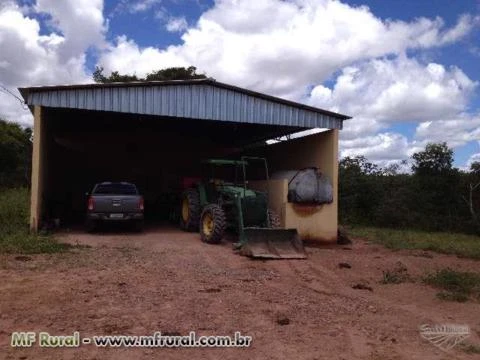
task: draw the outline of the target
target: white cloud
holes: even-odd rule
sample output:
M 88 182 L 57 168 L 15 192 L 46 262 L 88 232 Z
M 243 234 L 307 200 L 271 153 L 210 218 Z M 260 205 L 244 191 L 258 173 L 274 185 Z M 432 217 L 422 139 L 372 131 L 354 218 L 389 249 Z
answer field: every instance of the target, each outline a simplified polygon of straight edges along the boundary
M 84 53 L 87 48 L 91 46 L 102 46 L 103 44 L 106 27 L 103 16 L 103 0 L 64 0 L 60 1 L 54 0 L 37 0 L 35 10 L 40 13 L 42 12 L 50 14 L 52 18 L 51 24 L 62 33 L 64 41 L 59 50 L 61 55 L 66 58 Z
M 341 157 L 350 156 L 363 155 L 371 161 L 386 163 L 391 162 L 397 162 L 406 159 L 410 156 L 409 143 L 407 138 L 401 134 L 386 132 L 370 136 L 366 136 L 348 140 L 340 140 L 340 153 Z
M 162 0 L 120 0 L 112 13 L 115 14 L 127 12 L 133 14 L 145 12 L 149 10 L 162 3 Z
M 428 142 L 447 142 L 450 147 L 460 146 L 470 141 L 480 139 L 480 117 L 462 113 L 467 106 L 471 95 L 478 84 L 468 78 L 461 70 L 455 67 L 447 68 L 437 63 L 421 64 L 416 60 L 400 56 L 393 59 L 376 59 L 343 69 L 331 89 L 321 85 L 313 88 L 310 98 L 310 104 L 336 111 L 341 110 L 353 115 L 354 119 L 344 122 L 344 129 L 341 133 L 341 156 L 350 156 L 360 154 L 382 165 L 408 158 L 415 152 L 422 150 Z M 399 121 L 406 121 L 418 124 L 414 138 L 409 140 L 403 135 L 391 132 L 375 134 Z
M 170 47 L 165 50 L 161 51 L 153 47 L 149 47 L 141 49 L 133 40 L 128 40 L 125 36 L 121 36 L 116 39 L 115 45 L 112 45 L 109 52 L 103 55 L 101 63 L 105 68 L 106 72 L 113 71 L 118 71 L 121 73 L 136 74 L 140 76 L 144 76 L 148 73 L 155 69 L 159 69 L 167 67 L 182 66 L 190 66 L 177 52 L 177 47 Z
M 474 26 L 478 26 L 480 23 L 480 16 L 473 17 L 470 15 L 465 14 L 460 17 L 458 22 L 456 26 L 448 30 L 442 34 L 442 40 L 443 44 L 448 43 L 452 43 L 463 37 L 471 31 Z
M 399 121 L 415 123 L 419 123 L 415 137 L 408 145 L 411 153 L 419 150 L 429 142 L 447 141 L 450 146 L 458 146 L 479 137 L 478 121 L 465 114 L 459 115 L 465 109 L 477 83 L 471 80 L 459 69 L 455 67 L 448 68 L 436 63 L 423 64 L 402 55 L 393 59 L 379 59 L 367 61 L 354 66 L 344 68 L 338 76 L 332 89 L 319 85 L 312 89 L 309 100 L 309 104 L 335 111 L 341 111 L 354 116 L 353 120 L 344 121 L 344 129 L 341 133 L 343 154 L 351 155 L 356 152 L 365 155 L 367 150 L 372 157 L 379 157 L 373 151 L 355 146 L 350 140 L 366 137 L 371 141 L 385 141 L 384 147 L 377 145 L 374 149 L 384 153 L 383 157 L 388 159 L 392 135 L 391 131 L 387 136 L 373 135 Z M 404 152 L 393 152 L 398 158 L 406 158 L 408 154 Z
M 480 140 L 480 114 L 474 115 L 464 113 L 452 118 L 440 118 L 435 121 L 429 121 L 420 123 L 416 128 L 415 137 L 418 141 L 423 143 L 432 142 L 439 142 L 446 141 L 450 147 L 455 147 L 463 145 L 471 141 Z
M 32 126 L 32 116 L 30 110 L 25 106 L 18 100 L 11 95 L 1 90 L 0 91 L 0 118 L 5 120 L 14 121 L 24 126 Z M 16 95 L 21 98 L 20 94 L 15 90 L 11 89 Z
M 159 20 L 163 25 L 168 32 L 182 32 L 186 30 L 189 26 L 185 16 L 175 16 L 171 15 L 165 7 L 162 7 L 155 12 L 155 18 Z
M 312 91 L 310 101 L 313 105 L 346 112 L 382 122 L 434 120 L 456 115 L 465 108 L 474 89 L 477 84 L 466 76 L 461 70 L 456 67 L 446 68 L 440 64 L 432 63 L 424 65 L 413 59 L 400 56 L 394 59 L 378 59 L 365 62 L 359 65 L 344 68 L 338 77 L 332 90 L 321 85 L 315 87 Z
M 85 69 L 85 51 L 91 46 L 101 46 L 105 29 L 102 12 L 103 4 L 101 0 L 62 1 L 38 0 L 35 7 L 30 8 L 20 7 L 11 1 L 2 3 L 0 7 L 0 80 L 2 84 L 11 90 L 16 92 L 15 88 L 23 86 L 71 83 L 82 83 L 91 81 Z M 12 121 L 17 121 L 23 124 L 31 124 L 31 115 L 20 104 L 15 98 L 2 92 L 0 96 L 0 115 Z M 33 11 L 48 12 L 51 16 L 51 25 L 55 29 L 49 33 L 40 27 L 39 21 L 29 15 Z
M 188 28 L 188 24 L 186 18 L 182 16 L 183 17 L 170 17 L 167 22 L 165 26 L 167 31 L 172 32 L 181 32 L 187 29 Z
M 474 23 L 472 16 L 463 16 L 453 28 L 446 29 L 442 20 L 421 18 L 410 22 L 388 20 L 384 21 L 374 16 L 367 7 L 353 7 L 338 1 L 324 0 L 319 1 L 301 0 L 290 2 L 275 0 L 251 1 L 220 0 L 200 17 L 195 27 L 188 29 L 182 36 L 183 44 L 166 49 L 150 48 L 142 49 L 131 43 L 142 69 L 144 65 L 143 52 L 163 54 L 167 52 L 187 63 L 195 65 L 202 71 L 220 80 L 264 92 L 299 100 L 308 85 L 321 83 L 339 69 L 357 62 L 390 54 L 398 54 L 410 49 L 437 47 L 458 40 L 469 32 Z M 108 71 L 118 68 L 109 68 L 112 59 L 104 60 L 117 55 L 116 47 L 112 47 L 100 61 Z M 162 63 L 151 63 L 150 70 L 166 66 Z M 131 65 L 130 72 L 136 67 L 132 56 L 127 56 Z M 115 65 L 121 66 L 121 61 L 116 61 Z M 124 46 L 125 40 L 118 45 Z
M 372 60 L 343 69 L 331 89 L 321 85 L 313 88 L 310 98 L 310 104 L 336 111 L 341 110 L 353 115 L 354 119 L 344 122 L 344 129 L 340 135 L 341 156 L 363 155 L 380 165 L 388 165 L 410 157 L 413 153 L 422 150 L 428 142 L 447 142 L 450 147 L 460 146 L 470 141 L 480 139 L 480 117 L 463 113 L 477 84 L 471 80 L 459 69 L 455 67 L 447 68 L 437 63 L 421 64 L 416 60 L 400 56 L 393 59 L 382 59 Z M 404 135 L 390 132 L 375 134 L 399 121 L 418 122 L 414 138 L 409 140 Z
M 348 140 L 364 136 L 369 136 L 376 133 L 381 130 L 385 128 L 386 126 L 377 120 L 373 118 L 364 117 L 360 115 L 354 117 L 352 119 L 344 121 L 343 125 L 343 129 L 340 133 L 341 140 Z
M 85 56 L 83 51 L 77 51 L 73 54 L 64 58 L 59 57 L 59 48 L 66 43 L 66 37 L 53 33 L 46 35 L 40 35 L 40 25 L 36 20 L 23 15 L 19 8 L 12 6 L 0 9 L 0 46 L 2 50 L 0 54 L 0 60 L 3 64 L 0 68 L 0 78 L 4 85 L 13 87 L 25 85 L 46 84 L 85 81 L 84 62 Z

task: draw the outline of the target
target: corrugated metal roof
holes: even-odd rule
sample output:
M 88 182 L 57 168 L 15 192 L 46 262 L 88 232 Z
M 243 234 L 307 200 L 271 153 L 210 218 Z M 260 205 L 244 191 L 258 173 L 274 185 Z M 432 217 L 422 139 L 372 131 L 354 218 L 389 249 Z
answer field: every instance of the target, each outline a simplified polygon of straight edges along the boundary
M 208 79 L 201 80 L 139 82 L 35 87 L 23 88 L 19 89 L 27 104 L 51 107 L 130 113 L 235 122 L 295 126 L 309 128 L 319 128 L 342 129 L 343 121 L 350 118 L 347 116 L 233 86 Z

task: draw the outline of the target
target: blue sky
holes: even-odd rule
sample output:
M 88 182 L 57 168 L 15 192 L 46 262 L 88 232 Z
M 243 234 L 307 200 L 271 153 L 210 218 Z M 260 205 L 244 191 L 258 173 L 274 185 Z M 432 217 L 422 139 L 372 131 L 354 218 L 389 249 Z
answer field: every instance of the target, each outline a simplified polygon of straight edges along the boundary
M 474 160 L 480 160 L 480 66 L 480 0 L 345 0 L 338 2 L 327 0 L 244 0 L 235 2 L 231 0 L 208 1 L 204 0 L 67 0 L 60 2 L 52 0 L 6 0 L 5 5 L 0 5 L 0 38 L 3 33 L 5 51 L 0 54 L 0 78 L 4 84 L 12 88 L 23 85 L 89 82 L 94 66 L 104 66 L 107 72 L 116 70 L 141 75 L 163 67 L 193 65 L 218 80 L 354 116 L 341 133 L 341 156 L 348 156 L 361 154 L 382 165 L 398 162 L 424 147 L 427 142 L 447 141 L 455 150 L 457 166 L 465 168 Z M 30 115 L 0 93 L 0 115 L 17 118 L 27 125 L 31 120 Z M 23 40 L 28 46 L 18 46 Z M 22 72 L 15 68 L 31 69 Z

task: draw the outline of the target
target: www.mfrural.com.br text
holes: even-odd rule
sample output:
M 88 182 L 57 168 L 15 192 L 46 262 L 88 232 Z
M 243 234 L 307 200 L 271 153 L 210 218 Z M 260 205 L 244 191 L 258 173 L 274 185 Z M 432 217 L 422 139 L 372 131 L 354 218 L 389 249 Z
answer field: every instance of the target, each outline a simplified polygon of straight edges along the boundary
M 53 335 L 47 332 L 13 332 L 11 335 L 11 347 L 31 347 L 36 346 L 48 348 L 69 348 L 79 347 L 83 345 L 93 345 L 97 347 L 127 347 L 172 348 L 213 347 L 237 347 L 242 348 L 251 346 L 252 340 L 251 336 L 242 335 L 240 332 L 235 332 L 233 336 L 225 335 L 198 335 L 193 330 L 187 335 L 164 335 L 160 332 L 155 332 L 151 335 L 101 335 L 86 337 L 80 335 L 80 332 L 76 331 L 72 334 L 66 335 Z

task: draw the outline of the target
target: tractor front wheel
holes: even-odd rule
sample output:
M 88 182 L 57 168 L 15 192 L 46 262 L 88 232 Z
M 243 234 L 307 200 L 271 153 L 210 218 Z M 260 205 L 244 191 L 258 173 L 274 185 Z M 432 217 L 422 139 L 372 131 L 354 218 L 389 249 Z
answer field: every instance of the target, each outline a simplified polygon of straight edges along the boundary
M 199 222 L 201 207 L 200 206 L 200 198 L 197 189 L 188 189 L 182 193 L 180 208 L 180 225 L 183 230 L 188 231 L 194 231 L 198 230 L 198 226 Z
M 226 219 L 225 214 L 223 210 L 219 205 L 215 204 L 210 204 L 205 207 L 200 218 L 200 230 L 201 240 L 206 243 L 215 244 L 219 243 L 222 239 L 225 231 L 226 225 Z

